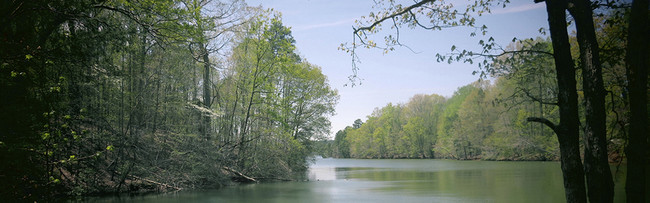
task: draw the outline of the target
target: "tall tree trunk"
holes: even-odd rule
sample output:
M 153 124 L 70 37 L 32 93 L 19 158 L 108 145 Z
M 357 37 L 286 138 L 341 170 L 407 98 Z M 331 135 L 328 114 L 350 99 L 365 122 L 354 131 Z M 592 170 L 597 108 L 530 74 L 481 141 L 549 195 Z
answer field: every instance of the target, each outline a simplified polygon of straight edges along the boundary
M 585 146 L 584 164 L 587 181 L 588 194 L 590 202 L 613 202 L 614 186 L 607 156 L 607 139 L 606 124 L 605 101 L 605 93 L 602 75 L 602 69 L 599 57 L 599 49 L 594 28 L 591 5 L 589 0 L 575 0 L 573 6 L 568 9 L 575 20 L 577 31 L 577 36 L 580 52 L 580 58 L 582 67 L 583 85 L 585 100 L 585 116 L 586 120 L 584 133 L 585 137 Z
M 629 140 L 626 149 L 627 162 L 626 195 L 628 202 L 646 202 L 645 192 L 646 180 L 645 168 L 647 163 L 645 159 L 647 142 L 647 127 L 648 123 L 647 118 L 647 95 L 648 55 L 648 49 L 650 45 L 647 37 L 650 33 L 648 21 L 648 12 L 649 0 L 635 0 L 632 5 L 632 9 L 629 24 L 627 47 L 626 58 L 626 62 L 630 108 L 629 121 L 630 119 L 629 132 Z
M 141 39 L 142 41 L 140 64 L 137 77 L 136 84 L 136 105 L 134 110 L 137 112 L 135 117 L 136 121 L 135 123 L 137 127 L 136 130 L 140 131 L 146 128 L 145 119 L 145 115 L 146 111 L 144 108 L 149 105 L 145 103 L 145 94 L 148 94 L 145 90 L 146 82 L 145 70 L 146 70 L 147 45 L 147 38 L 146 33 L 142 33 Z
M 560 119 L 560 125 L 554 125 L 548 120 L 543 121 L 528 118 L 532 121 L 543 122 L 553 129 L 557 135 L 560 147 L 561 159 L 561 166 L 564 180 L 565 194 L 567 202 L 586 202 L 586 192 L 584 184 L 584 173 L 579 150 L 579 135 L 577 93 L 576 88 L 575 71 L 570 51 L 570 46 L 567 33 L 566 12 L 566 2 L 561 0 L 546 0 L 546 4 L 548 16 L 549 26 L 554 53 L 554 57 L 558 87 L 558 100 Z
M 203 83 L 203 106 L 208 109 L 211 109 L 211 94 L 210 85 L 211 87 L 210 74 L 211 64 L 209 58 L 209 53 L 206 46 L 202 43 L 200 43 L 202 53 L 202 57 L 204 66 Z M 207 114 L 203 116 L 203 123 L 202 127 L 204 136 L 206 140 L 210 140 L 211 126 L 211 117 Z

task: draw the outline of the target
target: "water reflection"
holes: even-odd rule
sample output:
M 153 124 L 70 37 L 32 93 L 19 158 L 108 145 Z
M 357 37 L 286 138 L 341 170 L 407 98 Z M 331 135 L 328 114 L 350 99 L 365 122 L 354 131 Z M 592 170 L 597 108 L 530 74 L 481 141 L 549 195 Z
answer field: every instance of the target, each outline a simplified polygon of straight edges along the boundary
M 101 202 L 124 202 L 128 201 L 141 202 L 564 202 L 564 192 L 559 162 L 506 162 L 427 160 L 367 160 L 345 159 L 317 159 L 308 172 L 308 181 L 252 184 L 207 191 L 185 191 L 178 193 L 116 200 L 102 199 Z M 619 177 L 616 183 L 617 202 L 624 201 L 624 184 Z
M 312 181 L 329 180 L 335 180 L 340 178 L 336 176 L 336 174 L 337 168 L 311 168 L 309 171 L 308 180 Z
M 564 201 L 561 173 L 558 162 L 500 162 L 425 160 L 365 160 L 343 159 L 321 159 L 315 163 L 309 173 L 310 181 L 332 181 L 334 186 L 338 188 L 343 188 L 351 194 L 358 196 L 372 197 L 381 196 L 388 199 L 398 199 L 407 197 L 413 200 L 430 201 L 434 199 L 445 201 L 531 202 L 560 202 Z M 338 193 L 335 195 L 345 195 L 345 193 Z

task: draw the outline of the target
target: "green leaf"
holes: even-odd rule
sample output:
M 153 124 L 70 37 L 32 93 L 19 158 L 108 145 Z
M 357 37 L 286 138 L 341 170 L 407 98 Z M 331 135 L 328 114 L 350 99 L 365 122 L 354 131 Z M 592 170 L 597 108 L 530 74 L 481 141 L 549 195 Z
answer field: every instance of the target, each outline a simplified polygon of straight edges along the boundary
M 106 150 L 111 151 L 113 151 L 114 147 L 111 145 L 110 145 L 106 147 Z
M 44 132 L 41 136 L 43 140 L 44 138 L 44 140 L 50 137 L 50 133 L 45 132 L 45 134 Z
M 26 57 L 25 58 L 28 60 L 32 59 L 34 57 L 32 55 L 28 54 L 24 56 Z

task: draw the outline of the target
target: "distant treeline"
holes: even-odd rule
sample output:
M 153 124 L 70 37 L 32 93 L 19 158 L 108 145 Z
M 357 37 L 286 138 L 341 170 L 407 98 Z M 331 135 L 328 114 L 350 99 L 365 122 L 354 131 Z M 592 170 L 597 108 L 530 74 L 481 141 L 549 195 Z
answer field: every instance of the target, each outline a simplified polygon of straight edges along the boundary
M 553 60 L 550 55 L 536 54 L 532 55 L 503 57 L 495 62 L 496 71 L 492 73 L 493 82 L 483 80 L 461 87 L 449 98 L 434 94 L 430 95 L 415 95 L 405 104 L 389 104 L 374 111 L 365 121 L 358 120 L 351 126 L 337 132 L 334 141 L 320 143 L 320 152 L 326 156 L 346 158 L 436 158 L 502 160 L 559 160 L 559 148 L 557 138 L 552 130 L 540 123 L 528 122 L 528 117 L 543 117 L 558 123 L 557 93 Z M 606 88 L 609 92 L 606 100 L 609 155 L 611 161 L 619 161 L 626 138 L 625 127 L 628 122 L 626 116 L 628 112 L 625 99 L 624 67 L 618 63 L 623 57 L 610 54 L 608 63 L 604 70 Z M 511 44 L 510 49 L 530 49 L 551 52 L 550 40 L 538 38 Z M 580 101 L 584 100 L 580 94 Z
M 490 85 L 486 82 L 477 82 L 460 88 L 450 99 L 439 95 L 415 95 L 405 104 L 389 104 L 381 108 L 376 108 L 366 121 L 357 120 L 354 125 L 337 132 L 328 155 L 341 158 L 439 158 L 462 159 L 517 160 L 557 160 L 559 154 L 556 137 L 544 126 L 526 122 L 525 117 L 542 113 L 551 113 L 554 109 L 540 109 L 531 102 L 526 105 L 520 105 L 511 108 L 498 104 L 495 100 L 499 90 L 497 85 Z

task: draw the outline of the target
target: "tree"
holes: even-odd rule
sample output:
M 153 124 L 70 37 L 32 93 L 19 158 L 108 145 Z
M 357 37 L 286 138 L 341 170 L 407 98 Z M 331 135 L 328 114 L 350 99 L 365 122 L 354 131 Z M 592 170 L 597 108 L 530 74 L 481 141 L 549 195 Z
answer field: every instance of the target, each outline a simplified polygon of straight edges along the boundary
M 360 119 L 356 119 L 353 124 L 353 126 L 352 124 L 353 129 L 357 129 L 361 128 L 361 127 L 363 123 L 364 122 Z
M 445 98 L 439 95 L 414 95 L 404 107 L 406 123 L 403 128 L 404 132 L 411 142 L 410 157 L 429 158 L 433 158 L 435 154 L 433 148 L 438 138 L 438 121 L 442 112 Z
M 344 130 L 340 130 L 335 134 L 334 145 L 336 152 L 336 153 L 335 157 L 340 158 L 350 158 L 350 145 L 347 139 L 346 140 L 347 135 L 350 130 L 346 127 Z
M 648 56 L 648 48 L 650 45 L 647 37 L 650 33 L 648 21 L 648 0 L 635 0 L 632 4 L 631 15 L 629 21 L 626 56 L 626 70 L 628 81 L 630 112 L 629 140 L 626 149 L 628 161 L 628 170 L 626 180 L 626 193 L 627 201 L 632 202 L 643 202 L 647 201 L 644 188 L 647 180 L 646 167 L 647 160 L 646 158 L 648 130 L 647 98 Z
M 460 154 L 458 146 L 456 141 L 458 133 L 456 126 L 458 126 L 459 118 L 458 112 L 462 104 L 466 99 L 469 94 L 473 91 L 475 87 L 470 85 L 465 86 L 461 87 L 454 93 L 452 97 L 447 100 L 444 106 L 444 110 L 439 120 L 437 128 L 438 140 L 434 148 L 438 155 L 444 158 L 458 158 Z
M 196 28 L 191 34 L 189 46 L 190 51 L 194 54 L 194 59 L 203 65 L 202 71 L 203 73 L 200 83 L 202 89 L 200 102 L 202 107 L 208 109 L 212 109 L 213 102 L 215 96 L 213 88 L 215 84 L 213 80 L 217 74 L 212 73 L 215 69 L 217 62 L 210 56 L 224 51 L 230 43 L 230 38 L 232 38 L 232 33 L 247 20 L 244 13 L 245 5 L 242 1 L 236 0 L 227 1 L 207 0 L 190 0 L 182 3 L 187 7 L 190 12 L 190 21 Z M 202 124 L 200 128 L 205 139 L 208 140 L 214 136 L 211 131 L 212 127 L 212 118 L 208 115 L 204 114 Z M 192 98 L 197 100 L 199 98 Z
M 542 159 L 554 159 L 557 141 L 551 142 L 556 137 L 547 135 L 553 133 L 541 123 L 534 128 L 532 124 L 525 123 L 526 117 L 543 117 L 557 123 L 557 90 L 554 64 L 550 39 L 537 38 L 518 41 L 511 43 L 505 50 L 515 52 L 519 50 L 530 50 L 535 52 L 502 55 L 494 60 L 494 72 L 492 77 L 498 77 L 493 100 L 500 106 L 505 107 L 500 115 L 502 119 L 510 118 L 515 120 L 510 121 L 498 119 L 504 124 L 497 126 L 497 131 L 505 131 L 503 136 L 516 135 L 522 135 L 513 139 L 514 143 L 524 145 L 517 147 L 516 151 L 526 151 L 531 150 L 536 152 L 529 152 Z M 516 126 L 507 126 L 512 124 Z
M 330 123 L 326 116 L 333 114 L 335 105 L 338 99 L 337 91 L 330 87 L 326 76 L 322 74 L 320 67 L 309 63 L 295 54 L 295 41 L 291 35 L 291 30 L 283 25 L 279 14 L 263 12 L 244 26 L 245 32 L 239 33 L 230 61 L 232 65 L 223 79 L 225 83 L 220 93 L 224 100 L 222 109 L 225 115 L 221 121 L 220 132 L 225 144 L 235 159 L 230 160 L 238 171 L 245 171 L 251 176 L 281 178 L 308 169 L 307 156 L 311 154 L 313 140 L 321 140 L 329 133 Z
M 466 98 L 464 102 L 462 103 L 458 112 L 458 116 L 459 120 L 457 129 L 459 138 L 458 143 L 462 147 L 464 159 L 474 159 L 482 154 L 482 150 L 485 148 L 483 143 L 485 138 L 494 133 L 493 122 L 496 121 L 496 112 L 492 111 L 488 107 L 486 97 L 487 91 L 489 91 L 489 80 L 472 84 L 475 88 Z
M 356 119 L 352 125 L 347 127 L 343 130 L 339 130 L 335 135 L 334 145 L 336 149 L 336 157 L 341 158 L 351 158 L 351 154 L 350 151 L 351 147 L 350 143 L 350 139 L 348 138 L 352 131 L 361 128 L 361 127 L 363 123 L 360 119 Z
M 586 140 L 585 149 L 585 161 L 584 165 L 587 178 L 589 200 L 593 201 L 612 202 L 614 194 L 614 186 L 608 161 L 607 150 L 607 132 L 606 128 L 605 91 L 603 84 L 602 69 L 599 55 L 600 53 L 593 22 L 593 14 L 590 0 L 575 0 L 568 10 L 575 20 L 579 45 L 583 82 L 583 88 L 585 99 L 585 115 L 586 121 L 584 131 Z
M 558 91 L 558 105 L 560 109 L 560 121 L 557 125 L 545 119 L 528 118 L 529 121 L 541 122 L 553 129 L 557 136 L 560 145 L 562 169 L 563 173 L 566 198 L 567 202 L 586 202 L 584 179 L 584 172 L 580 157 L 579 142 L 579 125 L 575 72 L 570 51 L 570 46 L 567 33 L 566 16 L 565 10 L 567 6 L 560 1 L 550 0 L 546 1 L 550 33 L 553 46 L 553 54 L 555 63 Z

